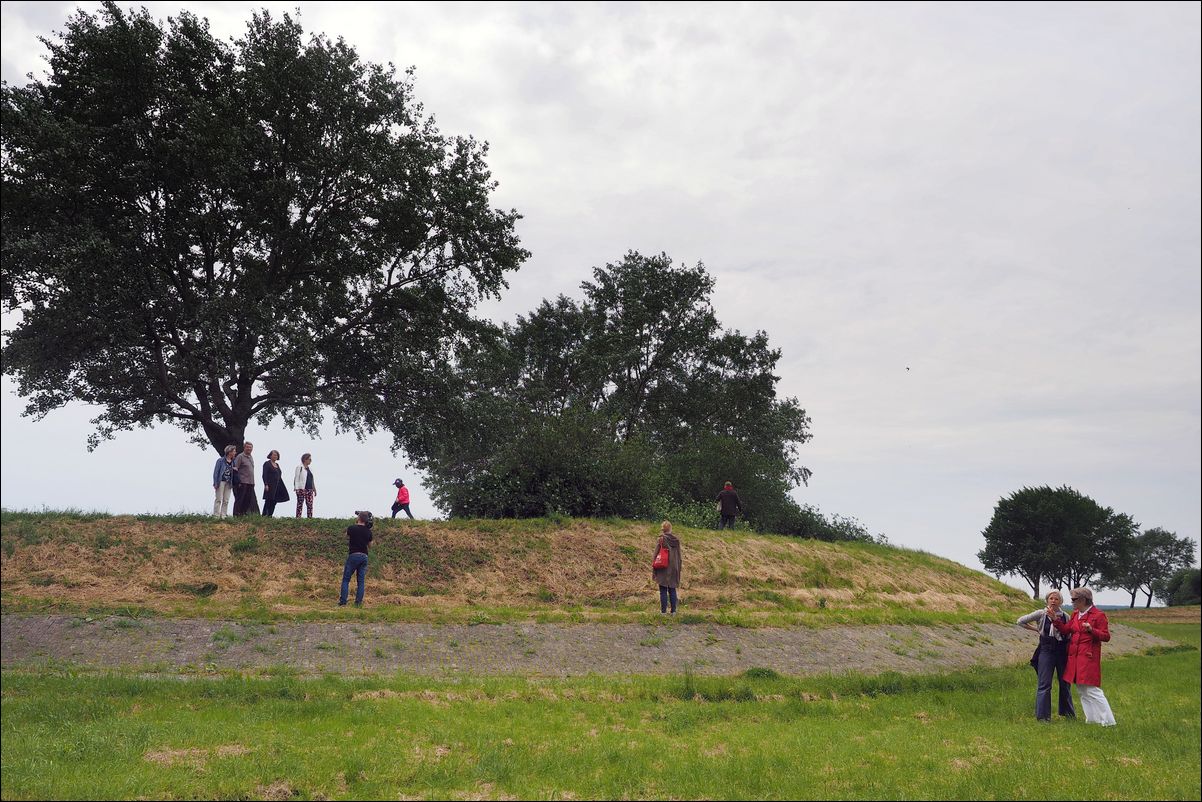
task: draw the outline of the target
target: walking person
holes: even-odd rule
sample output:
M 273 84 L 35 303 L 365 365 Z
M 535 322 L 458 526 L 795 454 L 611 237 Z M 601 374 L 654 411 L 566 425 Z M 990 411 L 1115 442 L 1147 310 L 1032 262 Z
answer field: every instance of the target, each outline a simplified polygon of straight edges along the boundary
M 253 451 L 253 443 L 246 441 L 243 446 L 243 451 L 235 458 L 235 469 L 237 476 L 237 482 L 234 487 L 235 500 L 233 515 L 240 516 L 251 514 L 252 509 L 254 514 L 259 515 L 259 507 L 255 492 L 255 468 L 252 455 Z
M 227 516 L 229 503 L 232 495 L 235 476 L 234 465 L 237 448 L 233 445 L 227 445 L 224 450 L 223 456 L 219 457 L 214 467 L 213 474 L 214 499 L 213 516 L 221 518 Z
M 724 489 L 719 493 L 716 499 L 720 516 L 719 529 L 734 528 L 737 516 L 742 510 L 740 499 L 731 482 L 727 481 L 724 485 Z
M 1059 621 L 1066 624 L 1069 620 L 1069 614 L 1061 609 L 1062 597 L 1059 591 L 1050 591 L 1046 598 L 1046 608 L 1020 617 L 1016 622 L 1024 628 L 1038 633 L 1039 643 L 1031 662 L 1037 673 L 1037 687 L 1035 705 L 1035 714 L 1038 721 L 1050 721 L 1053 672 L 1058 680 L 1058 712 L 1061 717 L 1075 718 L 1070 684 L 1065 678 L 1068 660 L 1068 649 L 1071 636 L 1063 634 L 1054 626 L 1053 621 Z
M 263 500 L 263 516 L 272 517 L 277 503 L 290 501 L 290 497 L 282 480 L 282 469 L 278 463 L 281 454 L 276 450 L 272 450 L 268 456 L 268 460 L 263 464 L 262 475 L 264 485 Z
M 368 561 L 368 547 L 373 538 L 372 532 L 373 518 L 371 511 L 356 511 L 356 523 L 346 529 L 348 541 L 348 557 L 345 563 L 340 592 L 339 606 L 345 606 L 348 600 L 350 576 L 355 573 L 357 580 L 355 606 L 362 607 L 365 593 L 365 580 Z
M 681 541 L 673 534 L 671 522 L 664 520 L 661 526 L 661 534 L 657 542 L 655 558 L 653 562 L 653 578 L 659 587 L 661 614 L 668 613 L 670 603 L 670 614 L 675 615 L 677 610 L 677 593 L 680 581 L 681 565 Z M 661 552 L 667 550 L 667 560 L 663 562 Z
M 1068 650 L 1068 662 L 1064 680 L 1076 684 L 1086 722 L 1114 727 L 1116 720 L 1101 687 L 1101 669 L 1102 643 L 1110 640 L 1107 616 L 1093 605 L 1093 594 L 1089 588 L 1076 588 L 1069 593 L 1075 611 L 1068 622 L 1062 623 L 1055 618 L 1049 606 L 1048 614 L 1056 628 L 1063 634 L 1071 634 Z
M 397 513 L 403 510 L 410 520 L 415 518 L 411 513 L 409 508 L 410 500 L 410 493 L 408 488 L 406 488 L 402 479 L 396 478 L 393 483 L 398 489 L 397 497 L 391 508 L 392 512 L 392 518 L 396 517 Z
M 316 489 L 314 477 L 310 467 L 312 459 L 310 453 L 304 453 L 301 458 L 301 463 L 294 473 L 293 487 L 296 494 L 296 508 L 295 517 L 300 518 L 303 504 L 307 507 L 307 517 L 312 518 Z

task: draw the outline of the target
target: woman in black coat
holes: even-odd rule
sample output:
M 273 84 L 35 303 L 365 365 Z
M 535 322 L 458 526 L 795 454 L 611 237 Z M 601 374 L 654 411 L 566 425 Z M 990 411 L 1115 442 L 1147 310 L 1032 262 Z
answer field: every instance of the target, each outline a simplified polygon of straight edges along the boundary
M 268 454 L 268 460 L 263 464 L 262 476 L 264 488 L 263 495 L 264 502 L 263 509 L 263 516 L 272 517 L 277 503 L 290 500 L 290 496 L 282 480 L 282 470 L 278 464 L 280 456 L 279 451 L 273 450 Z

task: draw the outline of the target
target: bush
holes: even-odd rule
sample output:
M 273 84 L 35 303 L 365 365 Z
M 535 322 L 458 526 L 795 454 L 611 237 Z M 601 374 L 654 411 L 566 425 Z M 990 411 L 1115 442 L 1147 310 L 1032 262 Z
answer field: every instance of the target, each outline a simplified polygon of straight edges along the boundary
M 1156 582 L 1153 586 L 1154 594 L 1170 606 L 1182 606 L 1202 603 L 1202 572 L 1197 568 L 1186 568 L 1178 571 L 1166 580 Z

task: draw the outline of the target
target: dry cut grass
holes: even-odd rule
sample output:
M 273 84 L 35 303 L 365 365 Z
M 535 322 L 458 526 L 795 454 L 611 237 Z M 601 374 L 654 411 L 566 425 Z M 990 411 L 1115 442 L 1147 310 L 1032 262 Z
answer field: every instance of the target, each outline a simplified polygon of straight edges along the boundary
M 52 606 L 131 605 L 166 613 L 210 612 L 258 605 L 274 614 L 299 615 L 330 608 L 345 556 L 345 520 L 224 520 L 129 517 L 38 518 L 37 512 L 3 514 L 3 593 L 6 605 L 40 603 Z M 370 606 L 403 608 L 411 619 L 438 618 L 440 613 L 474 607 L 546 613 L 569 608 L 581 613 L 643 609 L 654 590 L 650 567 L 658 528 L 645 522 L 577 520 L 558 521 L 377 522 L 368 581 Z M 680 529 L 683 546 L 682 594 L 690 612 L 729 611 L 751 616 L 833 610 L 906 609 L 968 613 L 997 612 L 1028 604 L 1023 594 L 977 571 L 925 553 L 868 544 L 837 544 L 778 536 Z

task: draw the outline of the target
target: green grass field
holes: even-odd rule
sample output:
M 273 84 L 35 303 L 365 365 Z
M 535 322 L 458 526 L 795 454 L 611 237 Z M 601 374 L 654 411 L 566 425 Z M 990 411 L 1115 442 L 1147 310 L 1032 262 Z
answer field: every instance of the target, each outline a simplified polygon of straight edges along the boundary
M 1105 688 L 1120 725 L 1105 729 L 1079 721 L 1039 724 L 1033 718 L 1034 673 L 1026 666 L 917 677 L 783 678 L 764 670 L 730 678 L 475 679 L 444 681 L 400 677 L 369 680 L 231 677 L 216 680 L 5 671 L 2 692 L 2 796 L 6 799 L 75 798 L 679 798 L 1198 799 L 1200 795 L 1200 636 L 1197 624 L 1144 625 L 1187 646 L 1104 662 Z

